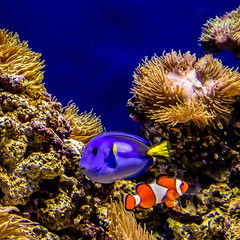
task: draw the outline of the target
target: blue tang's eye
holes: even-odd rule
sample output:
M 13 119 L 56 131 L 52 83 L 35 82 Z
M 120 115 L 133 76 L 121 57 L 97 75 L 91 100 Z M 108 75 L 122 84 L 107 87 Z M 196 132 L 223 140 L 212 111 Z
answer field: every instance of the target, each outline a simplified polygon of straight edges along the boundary
M 98 149 L 97 148 L 93 148 L 92 152 L 95 156 L 98 152 Z

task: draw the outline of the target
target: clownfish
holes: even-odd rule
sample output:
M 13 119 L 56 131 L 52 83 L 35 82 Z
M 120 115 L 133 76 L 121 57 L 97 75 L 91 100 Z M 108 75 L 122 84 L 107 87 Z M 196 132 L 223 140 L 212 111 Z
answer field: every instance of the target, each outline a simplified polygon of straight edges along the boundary
M 137 195 L 133 195 L 129 194 L 125 196 L 124 204 L 126 210 L 130 210 L 134 209 L 138 205 L 143 208 L 150 208 L 154 206 L 156 204 L 164 202 L 166 206 L 170 208 L 175 206 L 174 202 L 175 200 L 186 192 L 188 188 L 188 186 L 187 182 L 174 178 L 170 178 L 166 176 L 162 176 L 158 178 L 153 183 L 149 184 L 142 183 L 137 185 L 136 187 L 136 191 Z
M 168 141 L 163 141 L 158 145 L 152 147 L 148 141 L 138 136 L 119 132 L 108 132 L 98 135 L 89 141 L 82 154 L 80 161 L 80 166 L 84 174 L 92 180 L 99 183 L 114 183 L 116 180 L 133 178 L 142 175 L 153 162 L 153 156 L 160 156 L 167 157 L 169 156 L 168 147 Z

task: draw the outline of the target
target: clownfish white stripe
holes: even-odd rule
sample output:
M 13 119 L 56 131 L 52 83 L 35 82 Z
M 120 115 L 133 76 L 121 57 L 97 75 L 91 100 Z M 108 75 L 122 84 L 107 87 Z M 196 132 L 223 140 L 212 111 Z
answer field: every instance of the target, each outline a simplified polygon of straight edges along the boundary
M 141 200 L 139 195 L 134 195 L 135 200 L 136 204 L 135 203 L 136 206 L 139 205 Z
M 175 185 L 177 193 L 181 196 L 183 194 L 180 187 L 182 183 L 182 181 L 178 179 L 176 179 Z
M 154 204 L 161 203 L 165 196 L 166 196 L 168 189 L 168 188 L 161 186 L 155 183 L 151 183 L 153 184 L 149 184 L 149 185 L 154 193 L 154 194 L 156 198 L 156 203 Z

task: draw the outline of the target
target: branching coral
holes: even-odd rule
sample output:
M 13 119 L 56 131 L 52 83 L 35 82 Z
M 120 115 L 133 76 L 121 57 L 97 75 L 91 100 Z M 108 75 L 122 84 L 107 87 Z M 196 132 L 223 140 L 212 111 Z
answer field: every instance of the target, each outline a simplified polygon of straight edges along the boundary
M 95 115 L 94 113 L 90 112 L 91 113 L 86 113 L 86 112 L 78 114 L 79 110 L 75 104 L 71 103 L 69 106 L 64 109 L 64 115 L 65 117 L 69 122 L 72 129 L 72 132 L 70 136 L 72 139 L 83 142 L 85 144 L 89 142 L 93 137 L 99 134 L 103 131 L 103 127 L 102 127 L 100 118 Z
M 22 217 L 15 214 L 9 213 L 12 211 L 20 211 L 15 207 L 1 207 L 0 210 L 0 240 L 8 239 L 8 237 L 18 237 L 18 239 L 36 239 L 36 235 L 34 238 L 33 236 L 34 234 L 28 226 L 29 225 L 33 225 L 38 223 L 34 223 L 27 219 Z
M 231 50 L 239 59 L 240 55 L 240 20 L 239 22 L 240 14 L 240 7 L 237 8 L 237 9 L 229 13 L 224 14 L 222 17 L 217 17 L 213 19 L 209 19 L 205 25 L 204 26 L 200 40 L 202 42 L 202 46 L 209 52 L 211 53 L 215 53 L 220 51 L 224 49 Z
M 114 239 L 118 239 L 129 240 L 127 239 L 136 240 L 152 240 L 156 239 L 153 235 L 143 228 L 137 223 L 133 213 L 125 211 L 122 201 L 118 202 L 120 203 L 115 202 L 111 202 L 111 203 L 108 208 L 108 217 L 111 221 L 109 230 L 110 236 L 114 236 Z
M 45 89 L 42 82 L 43 76 L 43 72 L 39 71 L 44 67 L 43 62 L 40 58 L 42 55 L 31 51 L 28 47 L 27 42 L 20 42 L 18 35 L 8 31 L 4 30 L 0 30 L 0 87 L 9 90 L 13 92 L 25 92 L 36 98 L 45 93 Z
M 195 125 L 200 126 L 209 124 L 220 119 L 227 119 L 231 111 L 232 104 L 240 94 L 240 75 L 238 72 L 223 66 L 219 60 L 212 58 L 209 54 L 197 60 L 195 56 L 187 52 L 183 54 L 173 51 L 170 53 L 165 54 L 161 57 L 154 56 L 151 60 L 145 60 L 142 65 L 138 67 L 134 75 L 134 81 L 132 91 L 134 95 L 133 100 L 136 112 L 145 114 L 147 118 L 154 120 L 157 124 L 166 123 L 173 126 L 179 123 L 184 123 L 192 121 Z

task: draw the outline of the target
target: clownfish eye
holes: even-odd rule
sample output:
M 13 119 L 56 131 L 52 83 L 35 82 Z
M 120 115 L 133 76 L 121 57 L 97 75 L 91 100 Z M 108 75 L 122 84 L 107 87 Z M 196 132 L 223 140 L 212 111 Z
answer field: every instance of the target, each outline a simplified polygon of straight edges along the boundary
M 92 152 L 95 156 L 98 152 L 98 149 L 97 148 L 93 148 Z

